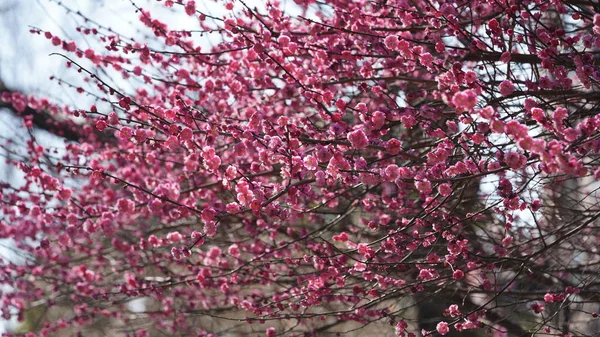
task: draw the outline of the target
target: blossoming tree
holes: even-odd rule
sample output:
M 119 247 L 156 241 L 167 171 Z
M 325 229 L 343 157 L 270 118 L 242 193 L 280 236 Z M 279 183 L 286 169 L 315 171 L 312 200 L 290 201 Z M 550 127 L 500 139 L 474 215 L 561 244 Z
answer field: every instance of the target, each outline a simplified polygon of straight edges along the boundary
M 594 1 L 295 0 L 293 11 L 279 1 L 265 1 L 259 9 L 241 0 L 213 2 L 224 14 L 202 12 L 194 1 L 161 1 L 176 14 L 197 19 L 196 30 L 178 30 L 132 1 L 131 8 L 153 37 L 124 36 L 77 11 L 70 14 L 86 21 L 78 31 L 102 47 L 89 49 L 57 33 L 35 28 L 31 32 L 57 46 L 57 55 L 80 80 L 78 85 L 57 79 L 66 89 L 97 100 L 93 106 L 65 106 L 4 90 L 1 102 L 24 114 L 27 128 L 41 127 L 68 138 L 60 154 L 43 145 L 30 132 L 21 152 L 7 159 L 26 175 L 23 187 L 2 183 L 0 237 L 12 239 L 25 262 L 2 261 L 0 279 L 6 287 L 1 296 L 3 319 L 35 313 L 40 322 L 26 336 L 78 335 L 143 336 L 216 336 L 235 335 L 300 336 L 353 335 L 368 331 L 401 336 L 462 334 L 592 336 L 600 302 L 599 205 L 600 98 L 599 82 L 600 10 Z M 219 41 L 208 48 L 200 39 L 203 34 Z

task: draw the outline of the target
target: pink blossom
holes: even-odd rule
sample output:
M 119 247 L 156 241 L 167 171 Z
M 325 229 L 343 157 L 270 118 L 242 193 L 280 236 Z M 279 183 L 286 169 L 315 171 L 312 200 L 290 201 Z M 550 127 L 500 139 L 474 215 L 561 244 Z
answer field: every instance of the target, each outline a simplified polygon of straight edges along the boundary
M 560 124 L 568 117 L 568 110 L 564 108 L 560 107 L 556 109 L 553 114 L 552 117 L 555 123 Z
M 447 183 L 443 183 L 445 184 L 441 184 L 438 186 L 438 190 L 441 196 L 448 196 L 451 195 L 452 191 L 452 190 L 451 186 Z
M 424 281 L 430 280 L 436 277 L 436 273 L 434 270 L 430 269 L 421 269 L 419 273 L 419 279 L 426 280 Z
M 385 145 L 386 151 L 387 151 L 391 154 L 394 155 L 399 153 L 401 149 L 401 142 L 397 139 L 393 138 L 389 140 L 388 140 Z
M 466 90 L 455 93 L 452 99 L 452 103 L 456 106 L 457 110 L 464 111 L 469 111 L 474 108 L 477 102 L 477 97 L 476 93 L 472 90 Z
M 334 241 L 347 242 L 349 237 L 347 233 L 343 232 L 341 233 L 333 236 L 332 238 Z
M 96 121 L 95 125 L 98 130 L 98 131 L 102 131 L 106 129 L 107 125 L 106 121 L 102 120 L 97 120 L 99 121 Z
M 401 320 L 396 324 L 396 333 L 400 335 L 401 334 L 405 332 L 408 327 L 407 321 Z
M 505 247 L 507 247 L 511 245 L 513 241 L 514 240 L 512 236 L 508 235 L 502 240 L 502 245 Z
M 453 279 L 457 280 L 461 280 L 464 276 L 464 272 L 460 270 L 457 270 L 453 272 Z
M 180 241 L 184 238 L 183 237 L 179 232 L 169 232 L 166 237 L 170 242 L 175 243 Z
M 218 258 L 221 254 L 222 252 L 220 248 L 215 246 L 211 247 L 207 255 L 209 258 L 214 259 Z
M 532 118 L 538 122 L 541 123 L 545 120 L 545 116 L 543 110 L 539 108 L 532 108 L 531 110 Z
M 535 302 L 531 304 L 531 307 L 534 312 L 534 313 L 538 314 L 544 311 L 545 308 L 544 305 L 542 305 L 536 302 Z
M 68 201 L 72 196 L 72 190 L 68 188 L 62 188 L 57 194 L 57 199 L 61 200 L 62 201 Z
M 375 129 L 379 129 L 383 127 L 386 121 L 386 114 L 380 111 L 375 111 L 372 116 L 371 119 Z
M 119 210 L 119 211 L 124 213 L 129 214 L 133 213 L 135 208 L 135 204 L 133 200 L 127 199 L 126 198 L 122 198 L 117 201 L 117 206 Z
M 431 193 L 432 189 L 431 186 L 431 182 L 425 179 L 421 180 L 419 180 L 415 181 L 415 185 L 417 189 L 418 190 L 422 193 L 424 194 L 428 194 Z
M 396 50 L 398 46 L 399 40 L 397 36 L 393 35 L 389 35 L 385 38 L 384 43 L 386 47 L 387 48 L 391 50 Z
M 240 252 L 239 248 L 237 244 L 233 244 L 228 248 L 228 252 L 231 256 L 235 257 L 239 257 L 240 256 Z
M 285 35 L 281 35 L 278 39 L 278 43 L 283 47 L 287 47 L 289 44 L 291 40 L 289 36 Z
M 185 11 L 187 15 L 191 16 L 195 15 L 196 11 L 196 6 L 195 1 L 191 0 L 189 0 L 185 5 Z
M 358 149 L 362 149 L 368 146 L 369 142 L 367 137 L 363 130 L 356 130 L 354 131 L 349 133 L 347 137 L 353 148 Z
M 192 140 L 193 136 L 193 131 L 189 128 L 185 128 L 180 132 L 179 139 L 183 141 L 187 141 Z
M 366 264 L 365 264 L 361 262 L 356 262 L 354 266 L 354 269 L 357 271 L 361 272 L 366 270 Z
M 395 181 L 400 175 L 400 169 L 397 165 L 393 164 L 388 166 L 387 166 L 384 171 L 385 178 L 389 181 Z
M 514 84 L 510 81 L 509 80 L 505 80 L 500 83 L 499 88 L 500 92 L 502 96 L 508 96 L 512 94 L 515 90 Z
M 448 314 L 452 317 L 457 317 L 461 315 L 461 313 L 457 304 L 453 304 L 449 306 L 448 310 Z
M 511 168 L 514 169 L 519 169 L 523 167 L 526 163 L 527 160 L 525 156 L 516 152 L 512 151 L 510 151 L 504 155 L 506 164 Z
M 95 333 L 96 317 L 107 320 L 105 335 L 118 335 L 119 322 L 125 320 L 131 336 L 186 335 L 194 324 L 193 311 L 222 312 L 239 307 L 250 331 L 263 331 L 269 336 L 288 334 L 286 321 L 310 313 L 328 313 L 300 321 L 289 333 L 325 328 L 331 319 L 358 325 L 386 321 L 401 337 L 415 337 L 394 307 L 363 305 L 381 302 L 396 292 L 419 294 L 435 302 L 444 302 L 443 294 L 477 288 L 503 303 L 505 313 L 519 311 L 519 304 L 508 301 L 503 273 L 527 284 L 531 275 L 507 258 L 525 258 L 534 272 L 552 263 L 554 281 L 533 292 L 521 289 L 535 313 L 558 318 L 562 301 L 582 299 L 571 294 L 594 292 L 593 285 L 585 282 L 559 290 L 555 285 L 571 283 L 573 270 L 592 261 L 598 231 L 594 224 L 594 183 L 581 189 L 582 198 L 542 206 L 543 194 L 577 179 L 600 180 L 600 119 L 594 101 L 594 85 L 600 78 L 594 52 L 600 48 L 600 15 L 577 13 L 561 2 L 536 1 L 536 11 L 527 0 L 473 3 L 399 1 L 383 6 L 377 1 L 335 1 L 295 0 L 296 11 L 282 1 L 266 1 L 260 9 L 231 0 L 221 2 L 224 11 L 189 0 L 163 0 L 170 16 L 140 8 L 134 17 L 146 28 L 123 36 L 96 15 L 70 11 L 68 1 L 58 7 L 77 20 L 95 19 L 60 35 L 31 28 L 31 33 L 67 53 L 64 77 L 51 79 L 61 90 L 52 100 L 1 88 L 0 104 L 25 126 L 8 131 L 0 140 L 5 165 L 19 179 L 0 182 L 0 238 L 6 238 L 36 263 L 0 263 L 2 290 L 0 297 L 4 318 L 22 318 L 35 302 L 54 304 L 56 294 L 69 294 L 70 311 L 64 320 L 49 314 L 40 325 L 37 336 L 72 331 Z M 439 314 L 452 319 L 423 334 L 430 336 L 503 325 L 483 308 L 468 304 L 463 315 L 457 302 Z M 151 311 L 136 313 L 136 319 L 128 321 L 120 306 L 134 298 L 144 298 Z M 563 30 L 541 24 L 547 11 L 557 11 L 559 21 L 574 22 L 577 29 Z M 195 328 L 198 336 L 212 336 L 222 330 L 218 323 Z M 551 209 L 569 206 L 570 210 L 554 221 Z M 88 42 L 83 50 L 61 35 Z M 46 132 L 61 140 L 57 146 L 45 142 Z M 553 245 L 560 233 L 568 233 L 568 241 Z M 208 35 L 213 43 L 205 46 L 200 40 Z M 192 26 L 177 22 L 192 17 Z
M 424 53 L 419 56 L 419 62 L 424 66 L 429 67 L 433 64 L 433 60 L 434 60 L 431 54 L 429 53 Z
M 133 133 L 133 130 L 129 127 L 124 127 L 119 130 L 119 137 L 123 140 L 127 140 L 132 137 Z
M 441 335 L 444 335 L 448 333 L 449 331 L 449 327 L 448 323 L 442 321 L 437 324 L 436 329 Z

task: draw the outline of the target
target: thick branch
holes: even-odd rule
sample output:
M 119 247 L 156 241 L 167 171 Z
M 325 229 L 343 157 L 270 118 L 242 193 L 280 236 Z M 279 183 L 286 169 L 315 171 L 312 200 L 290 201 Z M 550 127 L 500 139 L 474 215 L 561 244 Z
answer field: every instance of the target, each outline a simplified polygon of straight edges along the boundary
M 79 142 L 84 138 L 88 138 L 90 135 L 85 133 L 83 127 L 69 120 L 58 120 L 46 111 L 33 109 L 27 105 L 23 111 L 18 111 L 11 103 L 7 103 L 0 101 L 0 109 L 3 108 L 22 118 L 30 116 L 33 126 L 39 129 L 44 130 L 50 133 L 70 141 Z M 113 138 L 111 135 L 95 131 L 96 138 L 102 142 L 112 142 Z M 0 87 L 0 95 L 6 92 L 13 92 L 1 86 Z

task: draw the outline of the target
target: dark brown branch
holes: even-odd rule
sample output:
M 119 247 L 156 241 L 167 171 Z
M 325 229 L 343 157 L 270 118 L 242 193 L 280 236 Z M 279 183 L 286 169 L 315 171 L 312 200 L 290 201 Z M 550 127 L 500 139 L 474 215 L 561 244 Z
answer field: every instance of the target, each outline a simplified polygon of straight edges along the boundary
M 82 125 L 79 125 L 70 120 L 58 120 L 46 111 L 34 109 L 28 106 L 26 107 L 24 111 L 18 111 L 12 104 L 3 102 L 0 101 L 0 109 L 4 108 L 11 112 L 15 115 L 22 118 L 30 116 L 33 126 L 69 141 L 75 142 L 79 142 L 83 139 L 91 136 L 85 133 Z M 97 131 L 93 133 L 96 135 L 96 139 L 102 142 L 110 142 L 114 141 L 114 137 L 106 133 L 102 133 Z M 0 95 L 6 92 L 13 92 L 5 88 L 0 85 Z

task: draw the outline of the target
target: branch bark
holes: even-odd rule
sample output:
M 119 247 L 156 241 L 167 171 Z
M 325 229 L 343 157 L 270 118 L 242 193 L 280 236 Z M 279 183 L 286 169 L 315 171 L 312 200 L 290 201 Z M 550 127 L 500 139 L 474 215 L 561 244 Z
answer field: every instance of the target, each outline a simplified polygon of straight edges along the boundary
M 48 112 L 41 110 L 34 109 L 28 106 L 23 111 L 19 111 L 10 103 L 0 101 L 0 109 L 5 109 L 17 116 L 23 118 L 30 116 L 33 126 L 69 141 L 76 142 L 81 142 L 84 138 L 88 138 L 91 136 L 85 132 L 83 127 L 70 120 L 58 120 Z M 95 138 L 101 142 L 105 143 L 114 141 L 114 137 L 112 135 L 94 130 Z M 7 89 L 0 80 L 0 95 L 14 92 L 14 91 Z

